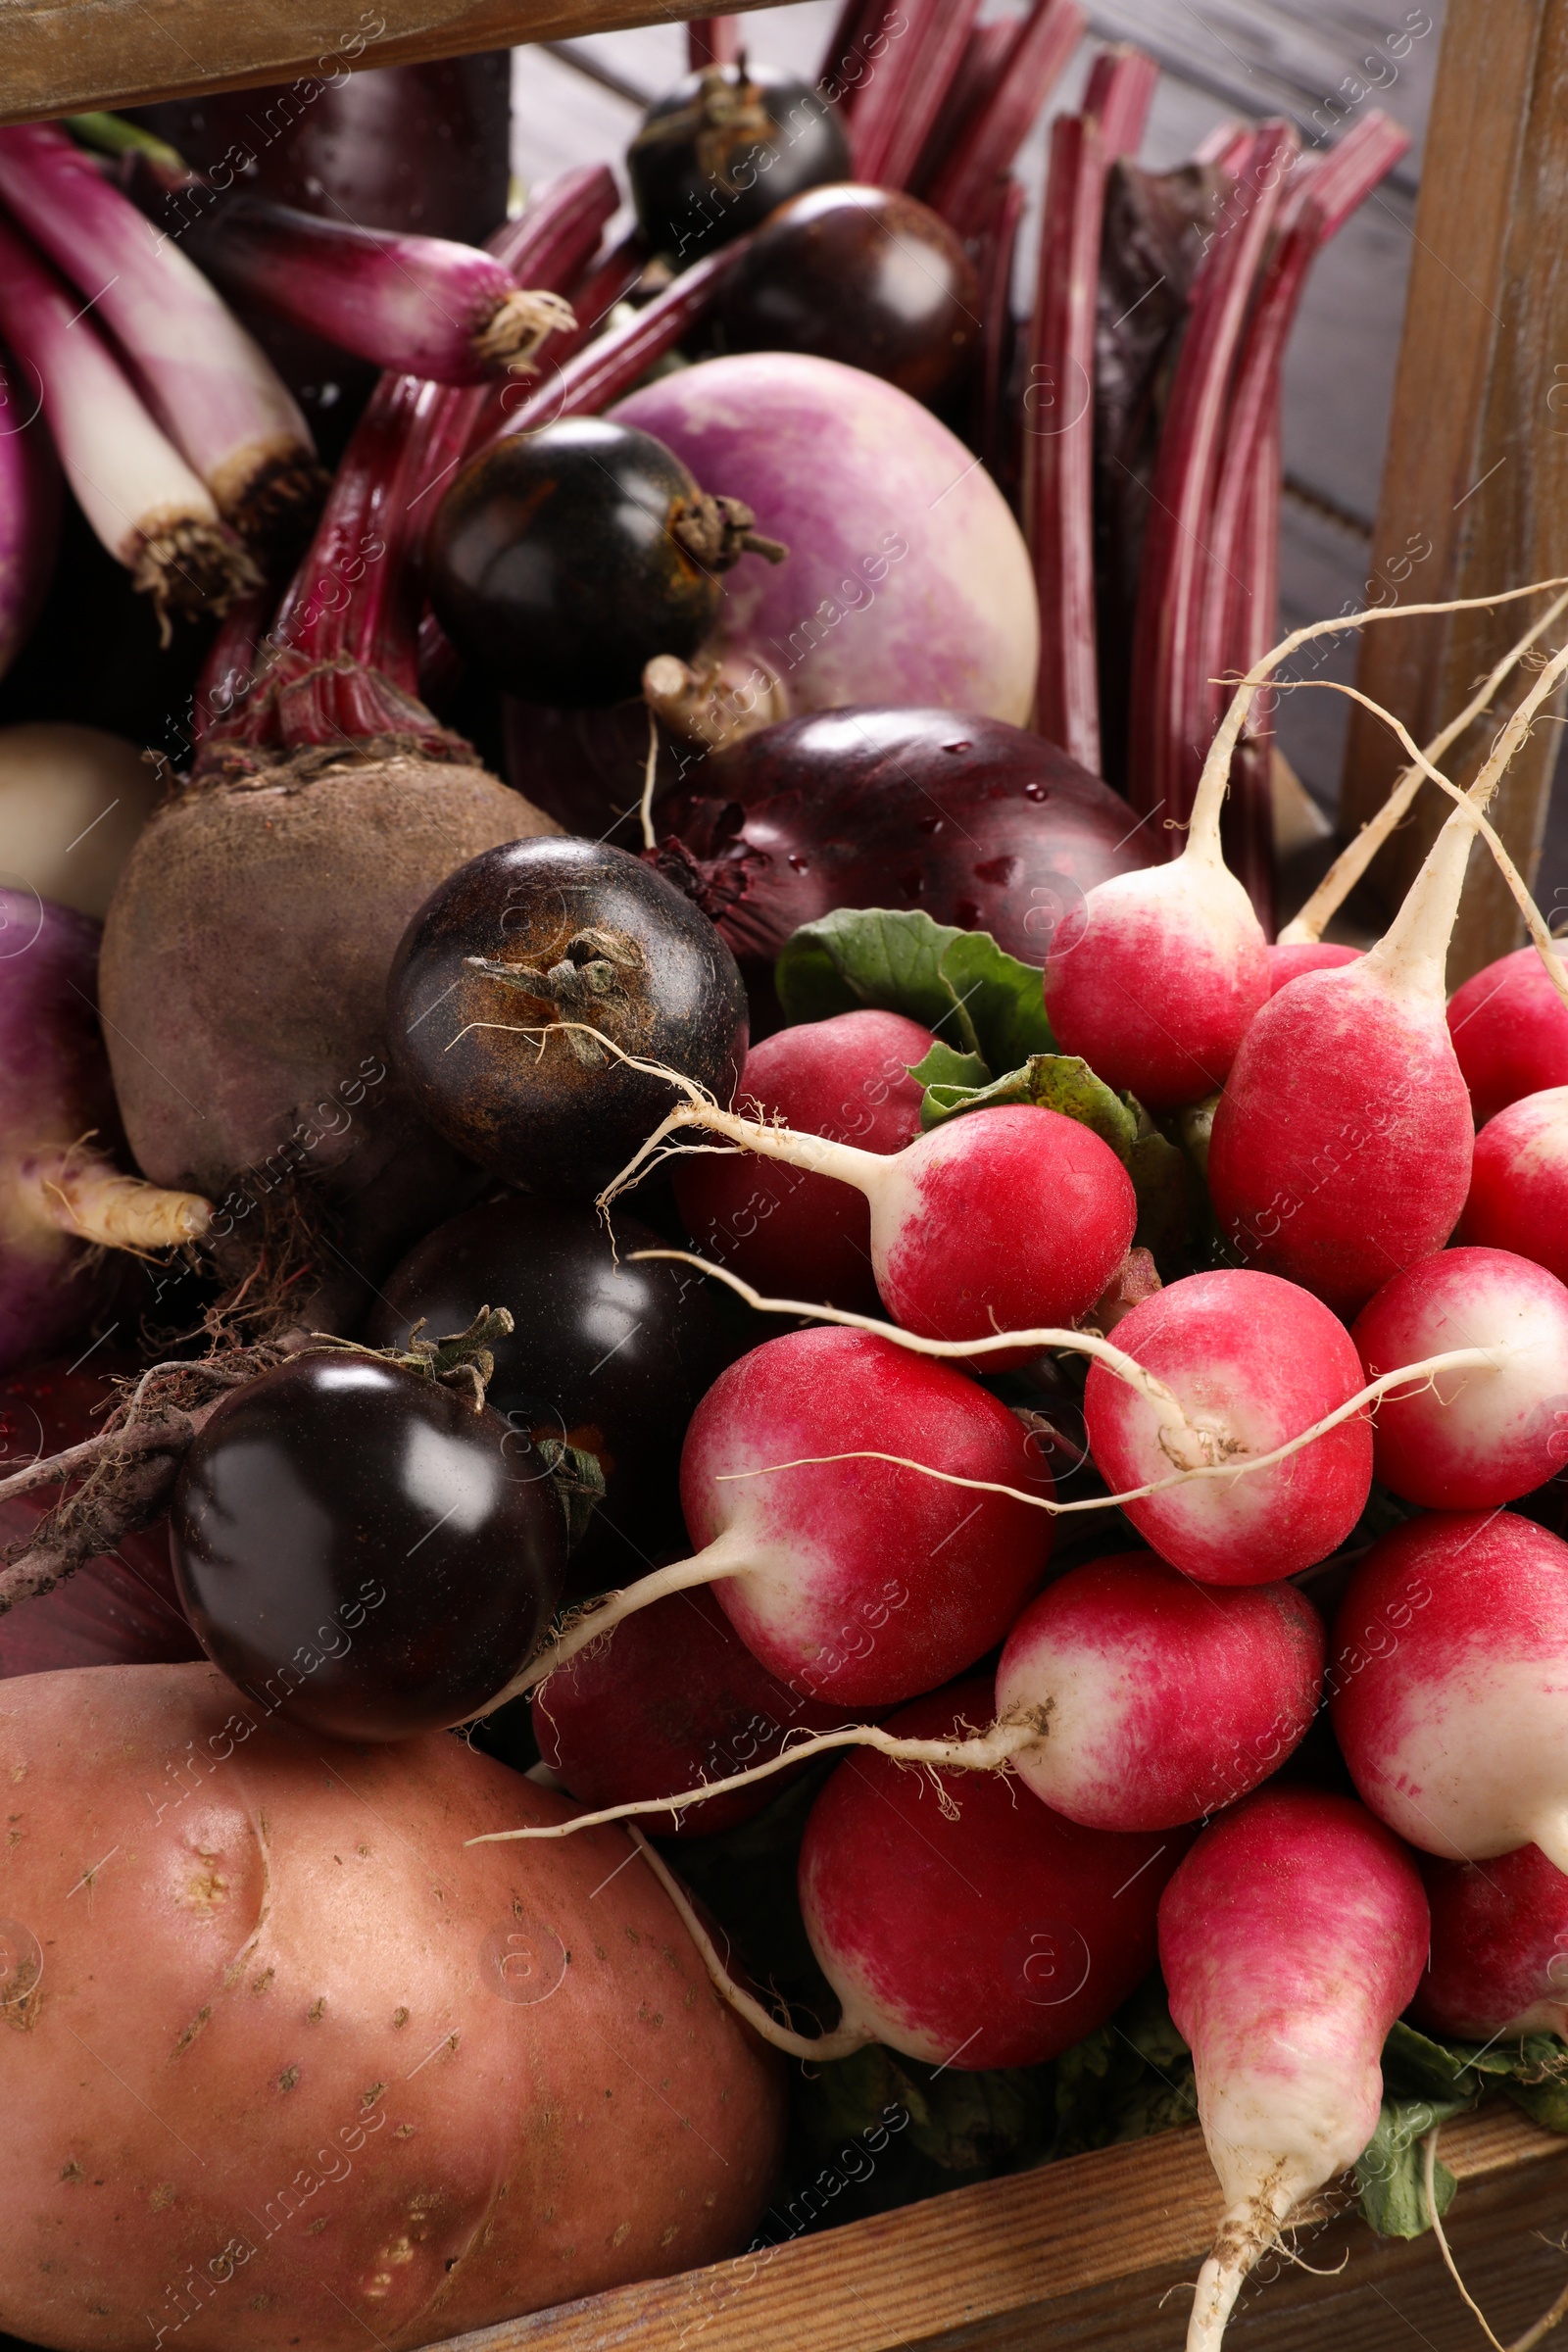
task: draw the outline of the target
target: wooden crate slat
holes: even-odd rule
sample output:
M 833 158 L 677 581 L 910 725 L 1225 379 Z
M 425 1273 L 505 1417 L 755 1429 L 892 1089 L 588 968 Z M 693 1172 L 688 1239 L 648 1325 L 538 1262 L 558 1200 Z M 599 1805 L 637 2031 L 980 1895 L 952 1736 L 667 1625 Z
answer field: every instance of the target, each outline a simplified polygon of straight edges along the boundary
M 283 82 L 308 84 L 347 70 L 425 61 L 484 50 L 701 14 L 704 0 L 338 0 L 329 15 L 304 0 L 0 0 L 0 122 L 19 122 L 191 95 L 205 88 L 242 88 Z M 774 0 L 738 0 L 741 10 L 768 6 Z
M 972 2187 L 669 2279 L 643 2283 L 454 2339 L 451 2352 L 755 2352 L 774 2345 L 802 2352 L 1034 2352 L 1040 2345 L 1115 2344 L 1125 2352 L 1173 2352 L 1182 2340 L 1187 2309 L 1181 2289 L 1206 2251 L 1218 2213 L 1218 2188 L 1199 2132 L 1188 2129 Z M 1509 2278 L 1531 2257 L 1530 2229 L 1562 2209 L 1568 2186 L 1568 2142 L 1545 2133 L 1502 2102 L 1448 2127 L 1442 2155 L 1463 2183 L 1499 2183 L 1485 2244 L 1507 2240 Z M 1321 2307 L 1298 2337 L 1277 2332 L 1296 2306 L 1349 2294 L 1376 2308 L 1373 2279 L 1439 2265 L 1434 2242 L 1387 2248 L 1353 2219 L 1335 2222 L 1306 2248 L 1307 2260 L 1334 2263 L 1348 2246 L 1351 2263 L 1343 2280 L 1315 2285 L 1295 2269 L 1259 2286 L 1254 2299 L 1270 2352 L 1323 2342 Z M 1557 2290 L 1548 2261 L 1543 2296 L 1533 2268 L 1523 2286 L 1525 2321 Z M 1434 2343 L 1469 2344 L 1475 2325 L 1441 2275 L 1463 2327 Z M 1342 2334 L 1335 2328 L 1336 2352 L 1396 2341 L 1394 2336 Z M 1478 2193 L 1467 2238 L 1484 2211 Z
M 1415 251 L 1371 570 L 1390 602 L 1413 603 L 1479 594 L 1568 571 L 1568 278 L 1561 254 L 1568 225 L 1568 0 L 1449 0 L 1415 230 Z M 1518 606 L 1491 612 L 1378 624 L 1364 633 L 1357 682 L 1424 741 L 1456 710 L 1524 625 Z M 1491 814 L 1527 878 L 1542 843 L 1559 730 L 1544 720 L 1510 771 Z M 1448 969 L 1450 988 L 1522 937 L 1506 888 L 1486 855 L 1476 853 Z M 1342 828 L 1352 831 L 1383 803 L 1401 756 L 1379 721 L 1352 713 L 1341 808 Z M 1372 871 L 1386 901 L 1397 901 L 1441 822 L 1447 805 L 1431 790 Z M 1474 774 L 1494 730 L 1484 722 L 1450 757 L 1446 773 L 1462 784 Z

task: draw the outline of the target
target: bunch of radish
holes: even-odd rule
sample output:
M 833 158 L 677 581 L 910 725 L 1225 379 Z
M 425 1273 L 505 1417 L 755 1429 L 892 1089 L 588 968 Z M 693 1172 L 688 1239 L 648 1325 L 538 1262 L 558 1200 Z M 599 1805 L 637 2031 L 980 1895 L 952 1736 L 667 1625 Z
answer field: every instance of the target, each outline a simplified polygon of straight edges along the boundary
M 307 1756 L 417 1827 L 419 1872 L 463 1871 L 458 1908 L 427 1919 L 422 1999 L 507 2082 L 553 2039 L 482 2013 L 451 1922 L 500 1902 L 480 1962 L 487 2000 L 516 1940 L 578 1968 L 560 2013 L 611 2037 L 618 1984 L 660 2029 L 643 1939 L 678 1936 L 685 2038 L 731 2070 L 752 2125 L 670 2074 L 713 2136 L 618 2180 L 629 2219 L 593 2241 L 550 2205 L 538 2293 L 587 2292 L 654 2263 L 705 2258 L 757 2216 L 780 2137 L 780 2058 L 830 2065 L 872 2043 L 940 2072 L 1044 2066 L 1102 2029 L 1157 1964 L 1187 2043 L 1223 2209 L 1188 2341 L 1212 2352 L 1256 2261 L 1373 2135 L 1394 2022 L 1481 2038 L 1568 2026 L 1568 1555 L 1542 1499 L 1568 1469 L 1568 974 L 1486 813 L 1513 756 L 1568 670 L 1559 595 L 1433 744 L 1280 941 L 1272 941 L 1259 696 L 1322 622 L 1263 651 L 1277 542 L 1279 359 L 1312 255 L 1403 149 L 1380 116 L 1309 163 L 1282 124 L 1211 141 L 1196 171 L 1226 231 L 1186 257 L 1131 375 L 1163 375 L 1142 582 L 1118 643 L 1097 644 L 1093 430 L 1008 431 L 1007 370 L 1094 392 L 1096 256 L 1113 272 L 1154 70 L 1109 50 L 1054 134 L 1035 314 L 1015 353 L 1005 293 L 1020 204 L 1008 168 L 1085 24 L 1072 0 L 982 24 L 977 7 L 850 0 L 816 90 L 750 65 L 717 20 L 626 159 L 637 225 L 619 235 L 610 172 L 567 173 L 477 247 L 324 220 L 252 188 L 229 199 L 137 129 L 0 130 L 0 331 L 48 426 L 0 457 L 15 564 L 0 605 L 0 660 L 31 623 L 64 480 L 161 615 L 211 613 L 186 765 L 124 850 L 102 924 L 23 882 L 0 892 L 0 1675 L 22 1677 L 13 1780 L 64 1749 L 65 1669 L 99 1670 L 90 1820 L 122 1825 L 111 1757 L 229 1716 L 266 1733 L 210 1811 L 171 1904 L 253 1882 L 274 1794 L 315 1822 Z M 769 1814 L 799 1807 L 798 1914 L 836 2017 L 763 1996 L 679 1876 L 693 1851 Z M 293 395 L 242 321 L 266 316 L 383 368 L 326 479 Z M 1406 900 L 1364 955 L 1323 944 L 1331 908 L 1419 789 L 1452 804 Z M 1471 858 L 1501 857 L 1532 941 L 1447 997 L 1447 951 Z M 502 2318 L 521 2293 L 460 2253 L 411 2270 L 403 2330 Z M 209 1986 L 153 1881 L 108 1914 L 178 1937 L 197 2034 L 230 2030 L 262 1914 Z M 0 2226 L 0 2316 L 70 2334 L 31 2257 L 58 2224 L 48 2201 Z M 1466 794 L 1439 764 L 1529 653 L 1538 667 Z M 456 2211 L 487 2213 L 515 2160 L 487 2124 Z M 586 2043 L 540 2077 L 554 2131 L 601 2065 Z M 636 1969 L 592 1941 L 600 1861 L 615 1877 Z M 368 2211 L 411 2194 L 389 2134 Z M 277 2007 L 271 2099 L 301 2075 Z M 393 2004 L 348 2047 L 401 2050 Z M 54 1903 L 33 1844 L 16 1880 Z M 533 1935 L 554 1900 L 575 1942 Z M 189 239 L 149 225 L 177 197 Z

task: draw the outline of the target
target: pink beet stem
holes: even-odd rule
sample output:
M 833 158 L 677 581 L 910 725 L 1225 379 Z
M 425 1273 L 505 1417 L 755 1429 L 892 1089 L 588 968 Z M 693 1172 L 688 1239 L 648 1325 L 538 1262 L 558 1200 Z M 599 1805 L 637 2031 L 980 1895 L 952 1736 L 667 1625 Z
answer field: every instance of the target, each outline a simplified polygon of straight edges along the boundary
M 1276 628 L 1281 402 L 1284 354 L 1313 258 L 1408 147 L 1408 136 L 1385 115 L 1374 112 L 1324 157 L 1302 157 L 1281 201 L 1275 235 L 1237 365 L 1204 560 L 1200 625 L 1193 641 L 1186 693 L 1184 800 L 1189 807 L 1203 757 L 1228 696 L 1218 677 L 1227 669 L 1246 673 L 1275 640 Z M 1273 908 L 1272 810 L 1268 752 L 1254 714 L 1239 758 L 1226 818 L 1227 847 L 1271 937 Z
M 1026 399 L 1038 403 L 1025 422 L 1023 502 L 1044 623 L 1035 725 L 1094 774 L 1101 769 L 1094 534 L 1095 348 L 1099 271 L 1106 175 L 1110 162 L 1140 145 L 1157 74 L 1153 62 L 1131 48 L 1102 52 L 1092 71 L 1085 115 L 1059 117 L 1054 122 Z
M 563 417 L 598 414 L 632 388 L 651 366 L 674 347 L 710 309 L 722 280 L 749 240 L 735 239 L 721 251 L 686 269 L 664 291 L 622 326 L 612 329 L 551 374 L 510 418 L 496 438 L 532 430 Z
M 978 0 L 902 0 L 882 13 L 886 45 L 862 85 L 852 123 L 851 138 L 855 178 L 876 185 L 904 188 L 947 97 L 978 11 Z
M 979 385 L 980 416 L 978 440 L 986 465 L 996 479 L 1005 481 L 1015 478 L 1017 417 L 1009 412 L 1006 395 L 1014 324 L 1011 300 L 1014 257 L 1024 207 L 1024 192 L 1019 181 L 1009 174 L 994 190 L 992 214 L 975 244 L 976 269 L 980 284 L 984 338 Z
M 687 31 L 688 69 L 694 73 L 713 65 L 725 66 L 737 62 L 743 46 L 742 28 L 738 20 L 732 16 L 697 17 L 688 21 Z
M 975 26 L 970 33 L 945 102 L 908 182 L 909 191 L 929 203 L 930 190 L 962 139 L 966 139 L 978 111 L 990 102 L 1008 54 L 1019 31 L 1019 20 L 1004 18 Z
M 1278 121 L 1259 128 L 1200 271 L 1157 452 L 1135 619 L 1128 781 L 1133 807 L 1179 823 L 1190 811 L 1185 798 L 1184 692 L 1195 635 L 1202 628 L 1198 589 L 1207 549 L 1211 503 L 1230 380 L 1256 273 L 1276 212 L 1285 165 L 1298 149 L 1297 133 Z M 1162 836 L 1169 845 L 1180 841 L 1173 831 Z
M 1011 28 L 1012 37 L 998 62 L 993 80 L 964 124 L 925 198 L 961 236 L 972 234 L 981 221 L 997 179 L 1007 172 L 1083 36 L 1087 18 L 1076 0 L 1036 0 L 1030 14 Z M 1003 27 L 981 27 L 981 40 Z
M 846 123 L 852 120 L 866 75 L 873 69 L 868 46 L 880 42 L 884 18 L 892 13 L 884 0 L 845 0 L 825 52 L 818 76 L 818 87 L 828 103 L 842 107 Z M 876 54 L 885 54 L 885 42 Z

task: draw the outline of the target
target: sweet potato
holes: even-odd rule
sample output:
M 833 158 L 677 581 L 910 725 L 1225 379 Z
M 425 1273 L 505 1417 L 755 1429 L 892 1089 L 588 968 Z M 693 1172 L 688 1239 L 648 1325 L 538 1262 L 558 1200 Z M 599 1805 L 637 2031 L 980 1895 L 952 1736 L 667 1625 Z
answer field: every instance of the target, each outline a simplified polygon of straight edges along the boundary
M 784 2127 L 775 2060 L 720 2003 L 665 1894 L 618 1831 L 540 1844 L 466 1845 L 475 1833 L 566 1816 L 569 1804 L 443 1734 L 371 1752 L 293 1733 L 206 1665 L 76 1669 L 9 1683 L 0 1727 L 7 1844 L 0 1904 L 0 2107 L 7 2134 L 6 2194 L 0 2208 L 0 2328 L 63 2352 L 137 2352 L 176 2335 L 181 2352 L 357 2352 L 371 2337 L 392 2352 L 631 2279 L 703 2263 L 743 2242 L 768 2196 Z

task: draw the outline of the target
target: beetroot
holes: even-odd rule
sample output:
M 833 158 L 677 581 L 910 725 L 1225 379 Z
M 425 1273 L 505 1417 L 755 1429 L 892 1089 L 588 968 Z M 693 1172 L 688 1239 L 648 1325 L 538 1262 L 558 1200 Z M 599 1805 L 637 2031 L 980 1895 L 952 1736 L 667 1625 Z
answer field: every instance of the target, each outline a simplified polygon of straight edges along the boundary
M 353 1207 L 341 1240 L 357 1272 L 369 1280 L 416 1234 L 462 1203 L 466 1165 L 415 1118 L 382 1053 L 385 975 L 408 920 L 452 868 L 497 844 L 554 829 L 550 820 L 487 774 L 416 699 L 416 618 L 406 580 L 423 466 L 437 461 L 424 421 L 445 388 L 389 377 L 371 401 L 339 472 L 313 545 L 252 672 L 232 686 L 228 715 L 211 726 L 195 766 L 146 827 L 121 878 L 106 922 L 102 986 L 112 1063 L 127 1135 L 142 1168 L 162 1180 L 195 1180 L 223 1200 L 217 1232 L 258 1231 L 276 1187 L 304 1171 Z
M 771 961 L 796 928 L 842 906 L 921 907 L 938 921 L 990 932 L 1008 954 L 1042 965 L 1055 927 L 1097 883 L 1147 864 L 1152 854 L 1148 826 L 1140 830 L 1125 803 L 1053 744 L 999 720 L 934 709 L 874 708 L 832 711 L 785 720 L 747 737 L 721 756 L 684 769 L 681 788 L 659 805 L 661 832 L 676 836 L 676 846 L 661 845 L 662 863 L 680 862 L 744 967 Z

